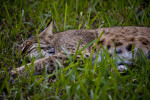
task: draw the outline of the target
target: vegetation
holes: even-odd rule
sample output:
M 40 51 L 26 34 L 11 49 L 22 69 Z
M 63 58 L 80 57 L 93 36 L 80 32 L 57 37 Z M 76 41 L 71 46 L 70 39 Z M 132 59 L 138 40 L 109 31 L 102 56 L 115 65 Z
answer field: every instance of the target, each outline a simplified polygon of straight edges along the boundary
M 115 60 L 113 60 L 108 56 L 100 63 L 97 65 L 92 65 L 92 61 L 89 59 L 80 58 L 84 60 L 82 65 L 79 61 L 74 62 L 73 56 L 71 59 L 70 64 L 66 66 L 56 70 L 56 72 L 52 74 L 47 74 L 44 70 L 42 75 L 34 76 L 32 70 L 28 76 L 20 77 L 19 76 L 15 79 L 13 81 L 9 75 L 9 71 L 14 67 L 18 67 L 21 66 L 20 59 L 22 57 L 16 54 L 16 49 L 22 42 L 24 40 L 30 36 L 37 34 L 44 29 L 50 20 L 53 19 L 55 23 L 54 24 L 54 33 L 70 29 L 94 29 L 102 27 L 123 26 L 141 26 L 150 27 L 150 0 L 0 0 L 0 53 L 0 99 L 37 99 L 69 99 L 79 100 L 98 99 L 122 100 L 131 99 L 139 99 L 148 100 L 150 97 L 150 61 L 146 60 L 141 51 L 141 55 L 135 63 L 135 67 L 131 71 L 130 69 L 123 75 L 116 70 Z M 114 71 L 110 71 L 110 67 L 114 67 Z M 48 82 L 49 79 L 53 79 L 52 82 Z M 22 62 L 26 63 L 25 58 Z M 104 52 L 105 55 L 108 55 L 107 52 Z M 5 77 L 3 73 L 6 73 Z

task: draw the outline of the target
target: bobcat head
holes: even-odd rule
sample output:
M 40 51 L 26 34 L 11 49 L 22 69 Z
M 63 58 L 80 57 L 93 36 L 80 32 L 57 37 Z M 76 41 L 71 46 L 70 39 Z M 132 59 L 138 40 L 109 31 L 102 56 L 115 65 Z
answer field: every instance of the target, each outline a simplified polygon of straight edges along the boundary
M 30 59 L 34 57 L 37 60 L 41 58 L 43 57 L 41 56 L 47 57 L 55 54 L 54 43 L 55 38 L 54 37 L 52 33 L 52 22 L 45 30 L 40 33 L 38 34 L 40 35 L 30 37 L 30 38 L 23 42 L 19 47 L 17 51 L 20 52 L 22 53 L 20 54 L 24 57 L 27 53 L 27 57 L 28 55 Z

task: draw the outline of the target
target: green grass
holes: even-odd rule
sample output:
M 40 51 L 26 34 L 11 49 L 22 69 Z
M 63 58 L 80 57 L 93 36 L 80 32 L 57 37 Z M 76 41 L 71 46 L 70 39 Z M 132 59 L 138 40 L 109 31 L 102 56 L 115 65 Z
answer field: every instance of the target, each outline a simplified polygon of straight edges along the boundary
M 12 81 L 8 73 L 13 67 L 17 67 L 21 66 L 20 59 L 21 58 L 16 52 L 16 48 L 29 36 L 38 34 L 39 32 L 43 30 L 51 19 L 55 20 L 54 27 L 54 33 L 66 30 L 73 29 L 94 29 L 102 27 L 123 26 L 141 26 L 150 27 L 150 4 L 148 0 L 88 0 L 33 0 L 1 0 L 0 3 L 1 4 L 0 9 L 0 59 L 0 98 L 9 99 L 48 99 L 73 99 L 77 100 L 98 99 L 122 100 L 131 99 L 139 99 L 148 100 L 150 97 L 150 62 L 146 60 L 146 58 L 141 55 L 135 63 L 135 68 L 127 72 L 127 75 L 121 75 L 116 69 L 115 61 L 111 60 L 108 56 L 98 65 L 99 67 L 92 65 L 91 59 L 84 59 L 82 55 L 83 64 L 80 64 L 79 61 L 75 62 L 73 58 L 70 58 L 72 62 L 68 65 L 59 69 L 56 69 L 56 72 L 52 74 L 48 74 L 44 71 L 42 75 L 34 76 L 32 70 L 27 77 L 18 77 Z M 49 78 L 55 77 L 53 82 L 48 82 Z M 111 65 L 114 69 L 114 71 L 110 71 Z M 3 70 L 6 75 L 3 75 Z M 25 64 L 26 62 L 24 59 L 23 61 Z M 109 55 L 106 52 L 105 55 Z

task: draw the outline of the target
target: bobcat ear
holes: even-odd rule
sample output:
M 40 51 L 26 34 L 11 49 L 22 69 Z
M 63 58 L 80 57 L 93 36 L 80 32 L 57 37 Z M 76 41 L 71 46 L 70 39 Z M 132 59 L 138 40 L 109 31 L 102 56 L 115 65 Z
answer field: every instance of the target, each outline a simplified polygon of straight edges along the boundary
M 53 27 L 53 22 L 51 20 L 51 23 L 49 25 L 45 30 L 45 34 L 49 35 L 53 35 L 52 31 Z
M 53 26 L 53 22 L 51 20 L 51 22 L 46 29 L 42 31 L 39 35 L 53 35 L 52 30 Z

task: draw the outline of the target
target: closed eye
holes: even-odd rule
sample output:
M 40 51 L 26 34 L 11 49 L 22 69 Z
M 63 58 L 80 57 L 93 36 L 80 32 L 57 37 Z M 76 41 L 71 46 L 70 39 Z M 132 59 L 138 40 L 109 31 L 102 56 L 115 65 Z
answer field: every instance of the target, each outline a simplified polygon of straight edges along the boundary
M 56 49 L 52 48 L 47 51 L 49 54 L 55 54 L 55 50 Z

